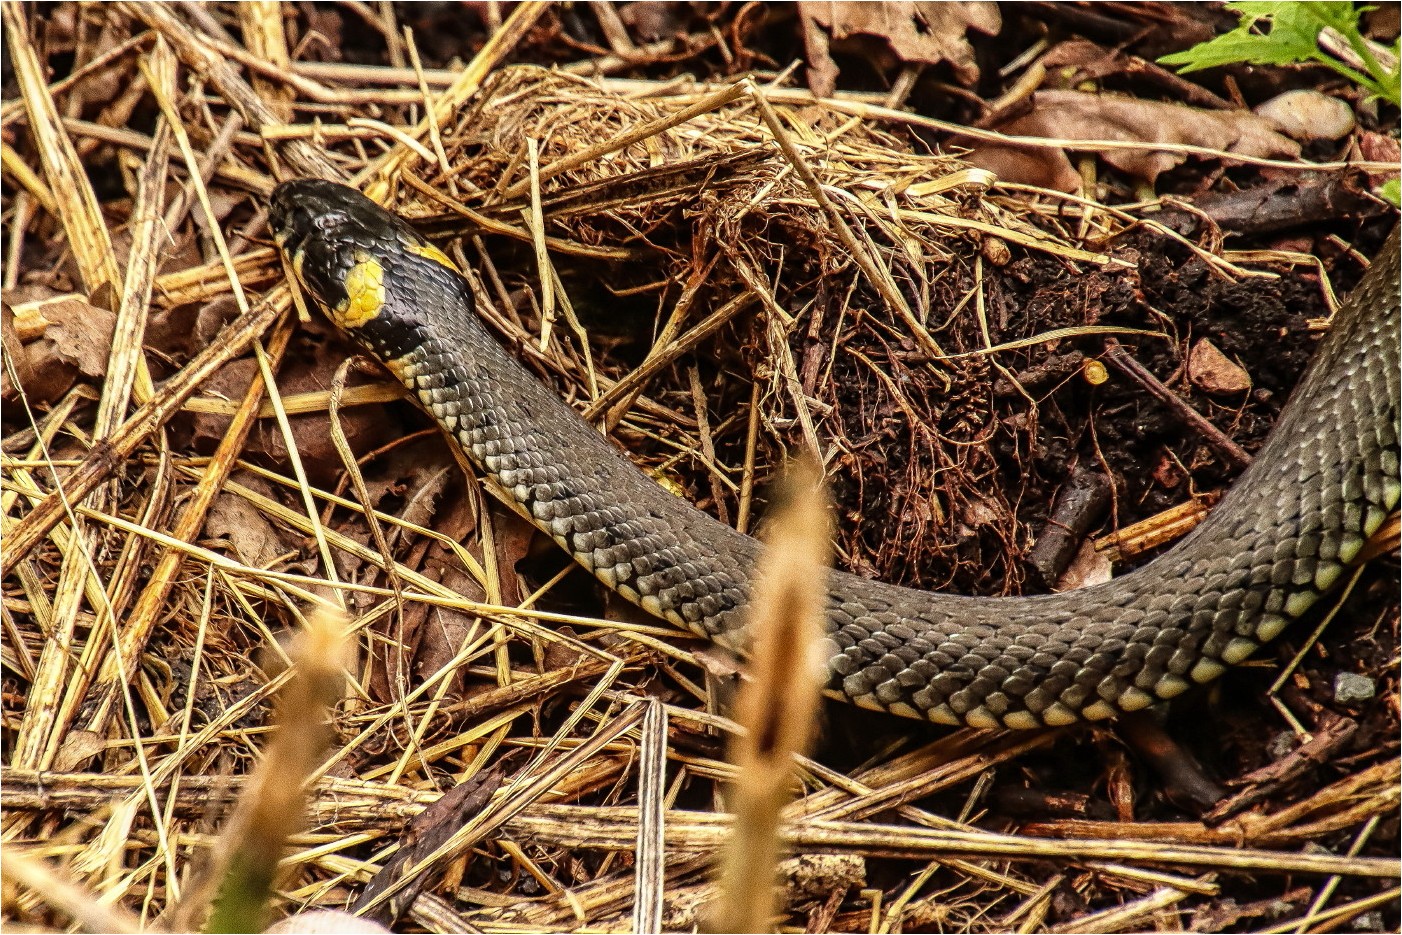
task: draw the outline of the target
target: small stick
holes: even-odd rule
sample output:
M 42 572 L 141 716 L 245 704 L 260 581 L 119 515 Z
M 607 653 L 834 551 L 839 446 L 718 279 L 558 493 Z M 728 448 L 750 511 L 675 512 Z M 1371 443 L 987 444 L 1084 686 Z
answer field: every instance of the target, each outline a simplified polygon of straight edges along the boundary
M 1344 169 L 1323 177 L 1303 180 L 1285 177 L 1245 190 L 1203 195 L 1191 200 L 1193 211 L 1171 207 L 1158 215 L 1157 220 L 1181 231 L 1193 232 L 1202 228 L 1201 214 L 1221 228 L 1239 234 L 1265 234 L 1343 218 L 1358 218 L 1375 216 L 1383 212 L 1384 206 L 1368 192 L 1367 172 L 1360 169 Z
M 1074 472 L 1058 494 L 1045 528 L 1028 554 L 1027 561 L 1037 572 L 1046 586 L 1053 586 L 1066 569 L 1088 532 L 1104 515 L 1111 502 L 1112 485 L 1107 477 L 1097 470 L 1082 467 Z
M 1206 444 L 1225 460 L 1238 469 L 1243 469 L 1251 463 L 1251 456 L 1201 414 L 1180 398 L 1176 393 L 1161 382 L 1136 359 L 1115 338 L 1107 338 L 1105 348 L 1105 357 L 1116 369 L 1136 382 L 1152 396 L 1166 405 L 1178 420 L 1198 432 Z
M 1200 814 L 1211 808 L 1226 797 L 1226 791 L 1210 779 L 1199 762 L 1184 746 L 1176 742 L 1153 718 L 1148 712 L 1131 712 L 1117 721 L 1117 734 L 1158 773 L 1164 784 L 1164 791 L 1169 800 L 1180 807 Z
M 1124 562 L 1187 534 L 1202 521 L 1219 498 L 1218 494 L 1203 494 L 1169 508 L 1147 518 L 1095 539 L 1095 548 L 1104 553 L 1110 562 Z
M 743 533 L 748 531 L 753 495 L 755 467 L 760 415 L 759 405 L 761 393 L 760 385 L 757 379 L 752 379 L 752 389 L 748 412 L 745 452 L 740 488 L 736 526 L 737 530 Z

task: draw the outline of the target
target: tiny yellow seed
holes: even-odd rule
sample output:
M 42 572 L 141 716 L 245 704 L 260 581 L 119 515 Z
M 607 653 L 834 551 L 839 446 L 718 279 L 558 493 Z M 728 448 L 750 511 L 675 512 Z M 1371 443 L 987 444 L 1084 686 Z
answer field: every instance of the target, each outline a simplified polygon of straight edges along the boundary
M 1086 382 L 1093 386 L 1098 386 L 1104 384 L 1108 379 L 1108 372 L 1106 367 L 1100 362 L 1096 360 L 1088 360 L 1084 362 L 1082 369 L 1082 375 Z

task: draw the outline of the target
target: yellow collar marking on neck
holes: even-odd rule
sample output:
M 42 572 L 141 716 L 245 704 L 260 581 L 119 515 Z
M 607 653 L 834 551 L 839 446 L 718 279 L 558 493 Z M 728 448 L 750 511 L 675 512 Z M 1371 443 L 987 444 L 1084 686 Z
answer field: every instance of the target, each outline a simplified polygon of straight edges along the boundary
M 375 317 L 382 309 L 385 301 L 384 270 L 379 261 L 368 253 L 356 252 L 356 264 L 347 273 L 344 282 L 346 298 L 337 305 L 336 310 L 339 323 L 345 328 L 357 328 Z

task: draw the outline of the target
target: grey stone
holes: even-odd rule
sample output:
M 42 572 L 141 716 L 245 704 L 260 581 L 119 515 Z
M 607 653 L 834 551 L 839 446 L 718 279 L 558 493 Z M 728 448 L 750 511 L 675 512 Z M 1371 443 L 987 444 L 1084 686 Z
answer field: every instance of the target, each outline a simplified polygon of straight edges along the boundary
M 1336 677 L 1334 684 L 1334 697 L 1336 702 L 1343 705 L 1355 705 L 1370 700 L 1375 696 L 1376 688 L 1374 680 L 1365 676 L 1353 673 L 1339 673 Z

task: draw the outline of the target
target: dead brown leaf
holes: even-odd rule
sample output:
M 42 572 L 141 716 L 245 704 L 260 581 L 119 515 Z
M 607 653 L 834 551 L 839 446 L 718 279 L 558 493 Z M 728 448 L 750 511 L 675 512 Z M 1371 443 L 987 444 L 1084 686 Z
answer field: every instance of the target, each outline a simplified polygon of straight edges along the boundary
M 80 376 L 96 380 L 104 375 L 111 350 L 115 316 L 107 309 L 92 305 L 76 296 L 68 296 L 45 305 L 43 315 L 49 323 L 41 337 L 20 349 L 16 356 L 16 365 L 23 388 L 31 403 L 47 403 L 58 399 Z
M 332 439 L 326 410 L 289 415 L 292 436 L 310 481 L 318 486 L 333 488 L 345 470 Z M 383 446 L 399 428 L 380 405 L 343 407 L 340 418 L 352 451 L 359 455 Z M 284 366 L 276 381 L 283 396 L 327 390 L 337 362 L 325 348 L 317 348 L 317 359 L 297 359 Z M 258 370 L 255 360 L 243 358 L 226 364 L 202 385 L 200 397 L 241 402 Z M 244 455 L 267 467 L 290 471 L 286 443 L 275 418 L 260 418 L 248 440 Z M 188 442 L 200 450 L 211 450 L 226 434 L 231 417 L 219 413 L 193 412 L 183 414 L 175 425 L 188 434 Z
M 816 2 L 797 3 L 808 60 L 810 88 L 821 97 L 833 94 L 839 69 L 830 54 L 832 49 L 869 55 L 883 72 L 893 62 L 927 64 L 950 63 L 958 80 L 966 84 L 977 81 L 979 74 L 972 47 L 965 36 L 970 28 L 991 36 L 1001 31 L 1001 18 L 995 2 Z
M 77 297 L 72 297 L 66 301 L 54 304 L 45 308 L 45 315 L 52 323 L 36 345 L 45 346 L 46 359 L 39 360 L 40 367 L 56 363 L 75 366 L 84 377 L 99 378 L 105 374 L 111 350 L 115 317 L 108 309 L 93 305 Z
M 55 767 L 65 771 L 77 768 L 106 752 L 107 747 L 104 738 L 91 731 L 83 730 L 73 730 L 66 735 L 55 762 Z
M 689 10 L 686 4 L 649 2 L 633 2 L 616 5 L 619 19 L 630 28 L 635 37 L 645 42 L 653 42 L 685 32 Z
M 1397 139 L 1385 133 L 1365 130 L 1358 134 L 1359 151 L 1363 159 L 1376 162 L 1390 162 L 1395 166 L 1402 161 L 1402 143 Z M 1375 185 L 1379 185 L 1391 178 L 1397 178 L 1397 169 L 1389 173 L 1369 173 L 1370 180 Z
M 435 884 L 441 871 L 415 874 L 414 882 L 377 905 L 377 897 L 402 881 L 406 873 L 431 856 L 450 839 L 454 833 L 484 809 L 504 778 L 499 768 L 476 774 L 453 787 L 411 820 L 399 843 L 399 850 L 371 879 L 352 908 L 363 913 L 362 918 L 371 919 L 387 924 L 396 924 L 424 889 Z
M 964 525 L 968 527 L 970 531 L 989 526 L 997 526 L 1002 520 L 1003 514 L 994 503 L 986 499 L 971 498 L 958 508 L 960 517 Z
M 1057 44 L 1040 59 L 1041 64 L 1050 72 L 1057 71 L 1063 84 L 1078 84 L 1083 81 L 1096 80 L 1131 71 L 1131 57 L 1121 51 L 1109 49 L 1084 39 L 1071 39 Z
M 708 674 L 719 679 L 735 678 L 744 671 L 743 666 L 734 652 L 714 644 L 707 644 L 694 649 L 693 654 L 696 663 Z
M 1106 582 L 1112 578 L 1112 567 L 1109 557 L 1103 552 L 1096 549 L 1093 542 L 1088 539 L 1082 543 L 1073 560 L 1058 580 L 1055 590 L 1059 592 L 1072 590 Z
M 3 340 L 4 353 L 13 366 L 13 380 L 10 366 L 5 366 L 0 377 L 0 396 L 9 401 L 17 397 L 15 384 L 22 386 L 34 386 L 35 378 L 33 368 L 23 347 L 14 312 L 10 304 L 6 302 L 0 305 L 0 336 Z
M 550 641 L 546 644 L 541 659 L 541 670 L 547 672 L 562 669 L 571 669 L 585 664 L 591 659 L 588 655 L 563 642 Z M 563 637 L 570 639 L 579 639 L 580 634 L 572 627 L 566 624 L 562 624 L 556 627 L 556 632 Z
M 1258 157 L 1291 157 L 1299 155 L 1299 145 L 1276 131 L 1270 121 L 1249 112 L 1208 110 L 1167 103 L 1064 90 L 1037 91 L 1029 101 L 1030 109 L 998 124 L 995 128 L 1008 135 L 1068 140 L 1102 140 L 1193 145 Z M 967 160 L 995 173 L 1002 179 L 1064 191 L 1076 191 L 1083 181 L 1062 148 L 1052 146 L 1042 147 L 976 142 Z M 1109 149 L 1098 153 L 1108 164 L 1152 185 L 1160 174 L 1185 161 L 1185 154 L 1151 149 Z
M 435 674 L 451 661 L 470 638 L 479 618 L 475 615 L 452 608 L 423 604 L 423 614 L 406 613 L 405 629 L 414 639 L 413 673 L 419 680 Z M 445 547 L 434 543 L 424 560 L 424 571 L 428 576 L 450 588 L 453 592 L 469 600 L 486 601 L 488 596 L 477 580 L 464 570 L 460 561 L 449 554 Z M 475 516 L 465 498 L 457 497 L 451 502 L 441 523 L 435 523 L 435 528 L 461 541 L 475 531 Z M 449 691 L 456 694 L 461 688 L 463 676 L 459 671 L 450 681 Z M 471 545 L 476 552 L 478 543 L 474 541 Z
M 208 537 L 227 541 L 238 560 L 251 567 L 266 568 L 278 556 L 290 549 L 271 522 L 248 500 L 236 494 L 221 493 L 212 505 L 207 518 L 205 530 Z M 231 479 L 266 496 L 276 496 L 270 484 L 256 475 L 240 472 Z
M 192 355 L 211 341 L 221 328 L 239 315 L 239 306 L 230 294 L 215 298 L 193 310 L 189 305 L 173 308 L 154 308 L 149 320 L 144 339 L 147 347 L 175 358 L 182 358 Z
M 536 528 L 516 513 L 493 501 L 488 503 L 492 518 L 495 548 L 495 560 L 500 572 L 499 586 L 503 602 L 518 605 L 528 592 L 526 584 L 521 579 L 518 569 L 522 562 L 537 555 L 546 555 L 552 562 L 557 560 L 557 554 L 543 538 Z
M 1186 478 L 1183 468 L 1177 460 L 1165 453 L 1161 453 L 1157 463 L 1151 474 L 1156 484 L 1165 489 L 1171 490 L 1177 488 Z
M 398 445 L 364 464 L 362 471 L 370 501 L 378 509 L 396 514 L 405 522 L 427 527 L 440 528 L 447 518 L 439 515 L 440 501 L 459 474 L 456 464 L 441 439 L 434 435 L 421 437 L 410 443 Z M 392 545 L 399 539 L 400 531 L 386 529 Z M 462 535 L 472 531 L 473 524 L 469 523 Z M 444 530 L 446 535 L 461 537 L 451 530 Z M 350 410 L 342 407 L 342 419 Z M 394 503 L 387 503 L 385 498 L 395 498 Z

